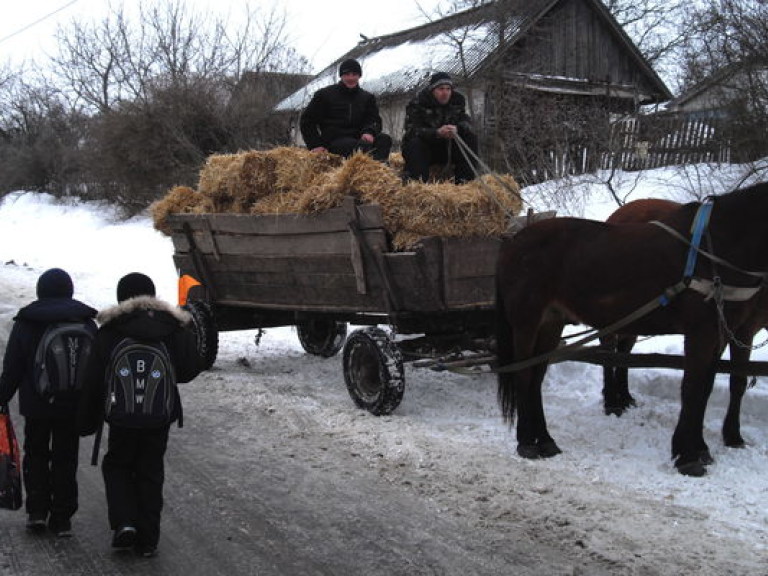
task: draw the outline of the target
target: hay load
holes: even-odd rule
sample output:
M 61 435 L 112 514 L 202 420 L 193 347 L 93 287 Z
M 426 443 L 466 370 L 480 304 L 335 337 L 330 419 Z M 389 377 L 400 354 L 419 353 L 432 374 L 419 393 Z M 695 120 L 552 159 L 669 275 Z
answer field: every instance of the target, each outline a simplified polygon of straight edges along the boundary
M 392 235 L 394 248 L 398 250 L 408 249 L 425 236 L 475 237 L 500 235 L 505 229 L 509 218 L 518 214 L 521 208 L 519 187 L 510 175 L 487 175 L 466 184 L 408 182 L 404 185 L 398 171 L 359 152 L 347 159 L 331 154 L 317 154 L 298 147 L 283 147 L 267 151 L 251 151 L 238 154 L 216 155 L 210 157 L 201 171 L 198 191 L 183 187 L 176 187 L 152 207 L 155 228 L 165 233 L 169 232 L 165 220 L 170 213 L 226 212 L 260 214 L 312 214 L 340 206 L 346 196 L 352 196 L 365 203 L 375 203 L 381 206 L 385 225 Z
M 294 147 L 280 147 L 267 152 L 251 151 L 238 154 L 211 155 L 201 170 L 198 189 L 201 195 L 210 199 L 213 212 L 250 213 L 256 202 L 269 196 L 304 190 L 328 171 L 340 165 L 342 161 L 341 157 L 329 154 L 313 154 L 307 150 Z
M 163 199 L 153 204 L 151 208 L 155 228 L 166 235 L 171 235 L 171 230 L 166 223 L 167 215 L 174 213 L 203 213 L 212 212 L 207 201 L 206 197 L 189 187 L 183 186 L 176 186 L 170 190 Z

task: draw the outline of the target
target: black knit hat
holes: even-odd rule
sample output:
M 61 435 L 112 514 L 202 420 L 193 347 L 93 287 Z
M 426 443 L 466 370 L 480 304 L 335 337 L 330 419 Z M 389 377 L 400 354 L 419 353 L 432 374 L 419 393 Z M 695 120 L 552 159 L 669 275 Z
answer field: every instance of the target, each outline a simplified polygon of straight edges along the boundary
M 73 283 L 68 273 L 60 268 L 53 268 L 44 272 L 38 279 L 36 289 L 38 298 L 71 298 L 73 294 Z
M 362 77 L 362 69 L 360 64 L 357 60 L 353 59 L 347 59 L 340 64 L 339 71 L 339 77 L 347 73 L 354 73 Z
M 441 85 L 448 85 L 453 87 L 453 83 L 452 79 L 450 75 L 444 72 L 436 72 L 430 77 L 429 84 L 429 89 L 433 90 Z
M 130 298 L 141 296 L 155 296 L 156 292 L 154 283 L 147 275 L 135 272 L 126 275 L 119 280 L 117 287 L 117 301 L 121 302 Z

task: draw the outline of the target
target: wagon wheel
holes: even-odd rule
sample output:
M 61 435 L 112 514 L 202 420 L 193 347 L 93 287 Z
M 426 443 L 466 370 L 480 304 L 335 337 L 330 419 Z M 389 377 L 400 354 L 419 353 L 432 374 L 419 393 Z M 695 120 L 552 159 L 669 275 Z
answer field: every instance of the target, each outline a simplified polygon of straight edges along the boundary
M 336 355 L 343 346 L 347 333 L 347 324 L 343 322 L 339 322 L 332 320 L 322 319 L 306 320 L 296 325 L 299 340 L 304 350 L 308 353 L 327 358 Z
M 343 350 L 343 366 L 345 382 L 349 393 L 356 405 L 376 415 L 387 415 L 398 407 L 403 397 L 405 384 L 402 355 L 400 351 L 385 331 L 376 327 L 367 327 L 354 331 L 348 338 Z
M 183 307 L 192 315 L 193 325 L 193 329 L 197 338 L 197 348 L 201 363 L 201 368 L 206 371 L 212 367 L 216 359 L 218 352 L 219 336 L 213 312 L 209 303 L 204 301 L 192 301 Z

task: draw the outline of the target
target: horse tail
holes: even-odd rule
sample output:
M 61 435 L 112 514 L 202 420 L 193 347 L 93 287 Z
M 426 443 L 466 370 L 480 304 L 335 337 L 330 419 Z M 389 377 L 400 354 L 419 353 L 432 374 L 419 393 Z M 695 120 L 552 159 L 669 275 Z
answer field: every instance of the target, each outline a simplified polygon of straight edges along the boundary
M 514 362 L 514 341 L 512 328 L 508 320 L 504 306 L 504 301 L 500 288 L 497 282 L 496 287 L 496 320 L 495 324 L 496 330 L 497 367 L 504 367 Z M 514 374 L 510 372 L 497 372 L 498 386 L 497 397 L 502 413 L 503 420 L 511 426 L 515 418 L 516 399 Z

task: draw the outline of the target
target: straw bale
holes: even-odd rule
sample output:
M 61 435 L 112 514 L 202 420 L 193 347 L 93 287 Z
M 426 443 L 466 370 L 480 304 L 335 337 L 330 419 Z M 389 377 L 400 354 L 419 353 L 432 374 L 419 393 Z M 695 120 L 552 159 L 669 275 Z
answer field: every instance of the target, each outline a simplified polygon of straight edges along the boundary
M 314 153 L 303 148 L 293 147 L 279 147 L 268 152 L 274 159 L 276 163 L 275 170 L 275 182 L 274 191 L 280 192 L 305 190 L 311 186 L 313 181 L 341 165 L 343 161 L 342 157 L 334 154 L 326 153 Z
M 298 208 L 306 191 L 296 190 L 276 193 L 260 198 L 251 208 L 250 213 L 260 215 L 293 214 L 301 213 Z
M 240 172 L 237 184 L 237 196 L 242 199 L 241 203 L 249 209 L 255 201 L 274 192 L 277 180 L 276 174 L 277 160 L 273 155 L 264 152 L 250 151 L 240 154 L 241 163 Z
M 390 154 L 388 160 L 388 164 L 396 173 L 400 174 L 404 172 L 405 164 L 404 158 L 401 152 L 394 152 Z
M 243 156 L 235 154 L 218 154 L 209 156 L 200 174 L 198 189 L 201 194 L 210 199 L 214 212 L 227 212 L 231 210 L 235 199 Z
M 190 187 L 182 186 L 176 186 L 170 190 L 164 198 L 153 203 L 150 207 L 150 211 L 153 218 L 154 228 L 167 235 L 171 235 L 171 229 L 167 223 L 167 218 L 170 213 L 195 213 L 203 201 L 203 197 Z
M 255 203 L 262 198 L 278 193 L 304 190 L 317 178 L 330 169 L 341 164 L 342 158 L 332 154 L 316 154 L 302 148 L 294 147 L 281 147 L 267 151 L 249 151 L 236 154 L 211 155 L 201 171 L 199 182 L 199 189 L 202 194 L 210 199 L 215 212 L 250 213 Z
M 499 177 L 503 183 L 499 183 L 493 176 L 487 175 L 478 180 L 459 185 L 439 182 L 432 183 L 410 182 L 397 193 L 392 206 L 388 208 L 392 213 L 389 218 L 393 223 L 394 243 L 400 249 L 411 247 L 415 238 L 429 236 L 462 237 L 499 236 L 506 228 L 509 218 L 518 214 L 521 207 L 521 201 L 518 193 L 519 187 L 511 176 L 506 175 Z
M 363 152 L 357 152 L 344 161 L 340 167 L 327 173 L 322 178 L 318 178 L 303 196 L 301 204 L 296 208 L 299 213 L 310 213 L 322 211 L 341 205 L 345 196 L 352 196 L 366 202 L 375 202 L 381 197 L 386 197 L 402 186 L 400 176 L 388 166 L 375 160 Z

